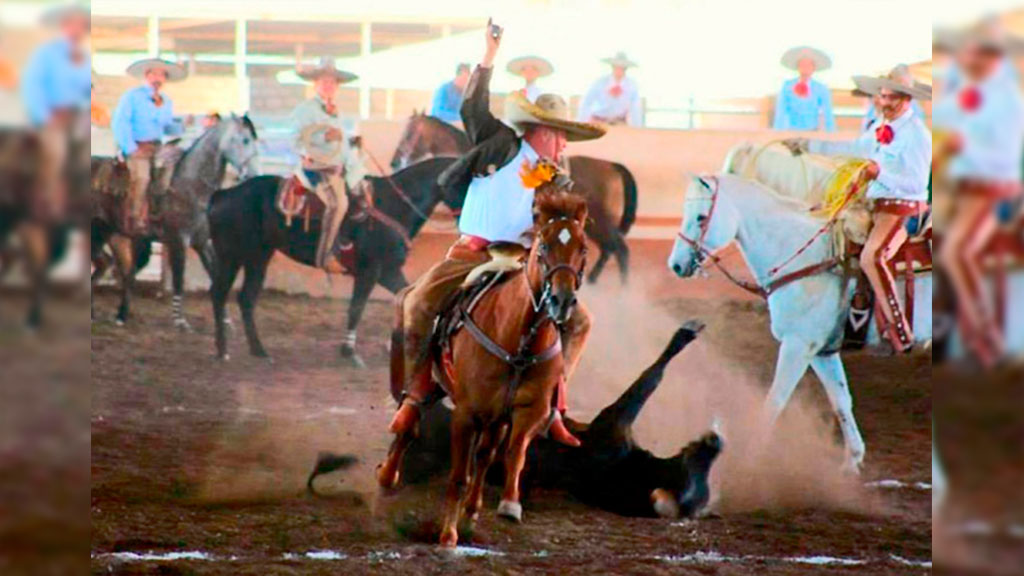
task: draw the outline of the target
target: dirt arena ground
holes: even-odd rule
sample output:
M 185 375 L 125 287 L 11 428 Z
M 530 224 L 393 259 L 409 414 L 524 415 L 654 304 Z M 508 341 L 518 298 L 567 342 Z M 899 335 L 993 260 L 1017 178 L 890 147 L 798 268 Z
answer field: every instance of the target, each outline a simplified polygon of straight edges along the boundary
M 109 322 L 117 300 L 109 292 L 97 296 L 98 321 L 92 325 L 92 430 L 91 561 L 93 573 L 142 574 L 364 574 L 382 572 L 398 574 L 604 574 L 923 574 L 931 572 L 930 435 L 931 359 L 922 353 L 896 359 L 850 354 L 846 363 L 868 454 L 863 475 L 855 479 L 838 471 L 841 453 L 824 394 L 811 376 L 804 380 L 777 429 L 770 435 L 753 423 L 776 357 L 763 304 L 712 297 L 698 284 L 680 283 L 680 297 L 651 303 L 618 288 L 586 289 L 583 295 L 597 318 L 588 351 L 569 396 L 572 416 L 590 418 L 638 375 L 683 320 L 699 317 L 709 325 L 703 336 L 677 359 L 636 425 L 639 442 L 659 455 L 669 455 L 720 418 L 728 444 L 712 477 L 722 496 L 715 517 L 686 521 L 623 518 L 583 506 L 561 493 L 535 491 L 525 503 L 524 524 L 512 525 L 496 519 L 497 489 L 488 491 L 488 508 L 454 554 L 432 545 L 442 485 L 411 486 L 384 497 L 375 490 L 371 474 L 389 444 L 386 427 L 394 406 L 386 390 L 386 342 L 391 307 L 384 301 L 371 302 L 361 330 L 360 346 L 369 368 L 357 371 L 335 354 L 346 302 L 269 294 L 260 302 L 259 321 L 274 363 L 247 357 L 241 333 L 233 333 L 231 362 L 214 360 L 208 303 L 200 294 L 188 298 L 187 311 L 196 331 L 186 335 L 172 329 L 167 300 L 137 297 L 133 322 L 122 329 Z M 304 489 L 305 478 L 320 449 L 358 454 L 358 467 L 317 481 L 326 498 L 309 498 Z

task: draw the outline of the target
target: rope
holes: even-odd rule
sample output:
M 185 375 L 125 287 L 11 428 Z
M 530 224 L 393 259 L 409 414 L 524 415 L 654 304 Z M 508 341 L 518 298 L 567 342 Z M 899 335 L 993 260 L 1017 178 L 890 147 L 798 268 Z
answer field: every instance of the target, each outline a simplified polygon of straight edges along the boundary
M 411 199 L 395 182 L 390 174 L 385 171 L 380 163 L 369 149 L 362 149 L 366 154 L 382 177 L 387 181 L 402 201 L 410 207 L 414 212 L 418 216 L 424 220 L 424 228 L 430 221 L 430 217 L 417 207 Z M 451 226 L 431 226 L 430 229 L 437 231 L 449 231 L 457 229 L 457 225 Z

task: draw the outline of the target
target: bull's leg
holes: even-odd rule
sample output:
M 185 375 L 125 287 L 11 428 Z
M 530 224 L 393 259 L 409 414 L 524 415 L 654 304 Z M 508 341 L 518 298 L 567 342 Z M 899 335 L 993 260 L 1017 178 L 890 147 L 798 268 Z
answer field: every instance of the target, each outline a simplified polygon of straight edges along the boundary
M 472 521 L 476 521 L 483 504 L 483 495 L 486 475 L 496 455 L 497 450 L 502 441 L 507 430 L 507 424 L 501 423 L 486 428 L 480 435 L 476 450 L 475 460 L 470 487 L 466 498 L 465 509 L 466 516 Z
M 366 305 L 374 287 L 377 283 L 380 276 L 380 267 L 372 264 L 370 267 L 361 271 L 357 270 L 353 290 L 352 299 L 349 306 L 348 315 L 347 331 L 339 350 L 341 357 L 349 359 L 357 368 L 364 368 L 365 364 L 356 351 L 357 329 Z
M 825 356 L 815 356 L 811 361 L 811 366 L 821 381 L 836 414 L 844 439 L 847 451 L 847 460 L 844 467 L 852 472 L 859 472 L 865 453 L 865 445 L 853 413 L 853 402 L 843 364 L 838 352 Z
M 187 243 L 179 234 L 171 233 L 168 238 L 165 246 L 169 260 L 172 277 L 172 315 L 174 326 L 183 331 L 191 331 L 191 327 L 183 312 L 183 304 L 185 273 L 186 251 Z
M 611 255 L 611 251 L 603 245 L 599 245 L 600 254 L 598 259 L 594 264 L 587 278 L 590 284 L 595 284 L 600 276 Z
M 26 324 L 29 330 L 37 330 L 42 324 L 42 304 L 47 286 L 47 278 L 49 262 L 50 247 L 48 230 L 41 224 L 27 224 L 22 227 L 21 235 L 26 256 L 26 267 L 32 288 L 32 294 Z
M 379 284 L 393 294 L 396 294 L 407 287 L 409 284 L 400 266 L 396 265 L 393 267 L 385 268 L 381 273 L 379 279 Z
M 130 314 L 130 296 L 134 286 L 135 272 L 133 243 L 131 237 L 115 234 L 110 240 L 110 244 L 113 254 L 121 285 L 121 301 L 117 313 L 115 321 L 117 325 L 122 326 L 126 323 Z
M 532 439 L 547 419 L 549 408 L 547 401 L 535 405 L 514 410 L 513 414 L 510 439 L 505 456 L 505 467 L 506 475 L 503 495 L 497 511 L 498 516 L 519 523 L 522 519 L 522 507 L 520 501 L 520 479 L 526 460 L 527 450 Z
M 463 491 L 468 481 L 469 463 L 475 430 L 472 413 L 457 406 L 452 417 L 452 426 L 451 449 L 452 467 L 445 497 L 440 543 L 444 547 L 452 548 L 457 545 L 458 539 L 457 525 L 460 516 Z
M 227 350 L 226 327 L 226 305 L 228 297 L 240 267 L 236 262 L 224 263 L 215 273 L 210 289 L 214 316 L 217 355 L 220 360 L 229 360 L 229 355 Z
M 245 276 L 242 288 L 238 295 L 238 302 L 241 312 L 251 355 L 262 358 L 270 358 L 266 351 L 259 337 L 254 318 L 254 312 L 265 278 L 266 270 L 270 260 L 269 255 L 260 255 L 261 257 L 245 264 Z
M 807 370 L 814 353 L 811 347 L 800 338 L 785 338 L 780 346 L 774 379 L 766 401 L 765 408 L 769 423 L 773 424 L 784 409 L 800 380 Z

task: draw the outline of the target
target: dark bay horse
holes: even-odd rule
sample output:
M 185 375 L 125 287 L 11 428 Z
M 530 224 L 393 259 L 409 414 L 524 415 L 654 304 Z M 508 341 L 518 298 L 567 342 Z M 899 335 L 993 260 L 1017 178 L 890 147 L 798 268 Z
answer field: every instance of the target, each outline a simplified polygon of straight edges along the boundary
M 590 216 L 586 230 L 588 237 L 598 245 L 600 253 L 588 276 L 588 281 L 595 284 L 611 255 L 615 256 L 623 284 L 628 279 L 629 251 L 625 238 L 635 221 L 637 208 L 637 185 L 630 171 L 620 164 L 585 156 L 570 156 L 569 161 L 575 191 L 587 199 Z M 470 143 L 466 134 L 454 126 L 426 114 L 414 112 L 407 124 L 391 162 L 392 170 L 398 169 L 426 158 L 445 156 L 459 156 L 470 149 Z
M 320 224 L 311 225 L 308 233 L 298 219 L 289 226 L 275 204 L 283 179 L 275 176 L 261 176 L 215 194 L 209 207 L 209 220 L 215 253 L 219 266 L 211 290 L 217 337 L 216 342 L 218 356 L 227 359 L 227 341 L 223 323 L 227 298 L 239 270 L 244 268 L 244 282 L 238 297 L 250 353 L 258 357 L 269 356 L 260 341 L 254 320 L 254 311 L 271 257 L 278 250 L 297 262 L 310 266 L 314 265 Z M 446 198 L 437 181 L 438 176 L 453 162 L 454 158 L 437 158 L 420 163 L 387 177 L 368 177 L 374 191 L 373 210 L 377 215 L 355 224 L 351 215 L 361 211 L 350 209 L 342 227 L 355 244 L 354 287 L 348 314 L 348 333 L 340 352 L 361 367 L 362 362 L 355 350 L 355 334 L 369 296 L 377 283 L 394 294 L 408 285 L 402 269 L 408 254 L 407 240 L 416 236 L 438 203 L 443 202 L 453 210 L 460 210 L 465 198 Z
M 677 330 L 659 357 L 612 403 L 607 406 L 590 423 L 567 420 L 567 425 L 583 444 L 577 448 L 569 448 L 551 439 L 540 437 L 531 444 L 523 477 L 524 493 L 532 487 L 564 490 L 587 504 L 625 516 L 678 518 L 699 515 L 708 503 L 710 494 L 709 479 L 710 469 L 723 447 L 723 441 L 716 432 L 710 431 L 682 447 L 673 457 L 659 457 L 638 445 L 633 436 L 633 423 L 662 381 L 668 364 L 697 338 L 704 326 L 699 321 L 689 321 Z M 401 468 L 401 480 L 407 484 L 424 483 L 449 470 L 452 413 L 442 402 L 425 409 L 419 424 L 420 433 L 410 446 Z M 315 494 L 313 482 L 318 476 L 350 467 L 357 459 L 352 455 L 322 452 L 306 485 Z M 498 484 L 504 478 L 501 462 L 496 462 L 487 482 Z
M 511 274 L 508 279 L 473 299 L 473 304 L 456 306 L 464 327 L 455 332 L 446 348 L 450 351 L 450 370 L 446 370 L 446 388 L 454 405 L 451 427 L 451 471 L 444 502 L 441 537 L 441 546 L 454 547 L 458 540 L 457 525 L 462 514 L 475 521 L 481 506 L 486 473 L 506 437 L 504 490 L 497 515 L 521 522 L 520 481 L 529 445 L 549 421 L 552 397 L 564 370 L 560 328 L 573 314 L 586 257 L 585 225 L 587 214 L 586 200 L 576 195 L 548 189 L 538 191 L 535 201 L 535 238 L 526 260 L 525 270 Z M 378 474 L 378 482 L 387 488 L 397 483 L 397 471 L 414 433 L 397 435 Z
M 190 328 L 183 311 L 185 265 L 188 247 L 195 249 L 207 274 L 213 279 L 215 262 L 206 215 L 206 208 L 213 193 L 220 188 L 229 163 L 244 180 L 258 173 L 258 138 L 255 127 L 248 117 L 232 115 L 202 134 L 175 163 L 168 188 L 160 192 L 160 220 L 154 228 L 157 232 L 149 238 L 134 238 L 122 232 L 128 185 L 127 167 L 112 158 L 92 157 L 92 257 L 98 271 L 104 259 L 103 248 L 107 243 L 111 246 L 121 285 L 121 301 L 116 318 L 118 324 L 126 323 L 129 315 L 130 296 L 140 264 L 136 260 L 139 254 L 148 254 L 148 244 L 157 240 L 161 241 L 169 257 L 173 288 L 172 311 L 174 325 L 184 331 Z

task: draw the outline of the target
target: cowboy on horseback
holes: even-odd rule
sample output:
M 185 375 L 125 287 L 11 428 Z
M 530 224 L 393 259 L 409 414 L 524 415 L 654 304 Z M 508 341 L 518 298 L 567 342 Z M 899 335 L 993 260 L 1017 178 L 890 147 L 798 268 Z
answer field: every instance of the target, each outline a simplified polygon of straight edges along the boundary
M 40 46 L 32 56 L 22 79 L 21 92 L 29 120 L 38 131 L 42 162 L 39 172 L 39 189 L 30 205 L 30 212 L 37 221 L 52 223 L 63 221 L 66 214 L 68 198 L 66 169 L 69 161 L 69 147 L 73 141 L 86 143 L 85 115 L 91 100 L 91 59 L 86 40 L 90 30 L 90 13 L 87 7 L 75 6 L 62 7 L 48 13 L 43 22 L 59 28 L 58 37 Z
M 403 306 L 404 399 L 390 426 L 392 432 L 400 436 L 414 431 L 424 404 L 437 399 L 436 384 L 432 378 L 429 349 L 434 323 L 449 297 L 460 289 L 469 272 L 490 260 L 486 248 L 493 243 L 518 243 L 528 247 L 531 241 L 525 236 L 533 226 L 534 190 L 553 176 L 537 177 L 560 162 L 565 142 L 595 139 L 603 135 L 604 130 L 594 125 L 572 121 L 565 101 L 557 95 L 545 94 L 538 97 L 535 104 L 518 94 L 512 94 L 506 102 L 506 124 L 496 118 L 489 111 L 489 84 L 501 36 L 500 29 L 488 25 L 485 56 L 471 76 L 461 111 L 462 119 L 474 147 L 441 175 L 438 183 L 452 190 L 469 189 L 459 222 L 461 236 L 449 250 L 445 258 L 419 278 L 405 294 Z M 553 438 L 567 445 L 578 445 L 578 441 L 566 428 L 560 415 L 565 409 L 565 385 L 577 365 L 590 328 L 590 316 L 582 304 L 577 304 L 574 313 L 565 323 L 562 334 L 566 368 L 559 384 L 549 432 Z
M 165 177 L 161 180 L 159 172 L 163 156 L 163 136 L 180 136 L 183 130 L 180 124 L 175 120 L 172 100 L 160 91 L 165 83 L 183 81 L 187 76 L 187 71 L 183 66 L 158 58 L 150 58 L 135 62 L 126 69 L 129 75 L 143 80 L 143 84 L 126 92 L 121 98 L 114 112 L 112 126 L 121 161 L 126 162 L 129 173 L 128 212 L 124 229 L 127 234 L 139 237 L 149 235 L 149 187 L 155 179 L 161 184 L 167 184 Z
M 908 237 L 905 225 L 908 219 L 926 213 L 932 148 L 930 132 L 911 107 L 912 99 L 927 100 L 931 97 L 930 88 L 916 83 L 905 65 L 899 65 L 883 77 L 855 76 L 854 81 L 861 91 L 876 97 L 884 120 L 872 131 L 868 131 L 852 142 L 794 139 L 784 142 L 796 154 L 804 151 L 829 156 L 848 156 L 870 159 L 869 174 L 873 179 L 866 192 L 866 197 L 874 202 L 872 228 L 860 256 L 860 265 L 876 296 L 877 309 L 885 323 L 885 334 L 896 353 L 909 351 L 914 341 L 912 331 L 896 295 L 896 285 L 887 264 Z M 869 310 L 851 311 L 865 318 Z
M 344 124 L 335 100 L 339 86 L 357 79 L 355 74 L 337 69 L 333 57 L 323 57 L 316 66 L 301 68 L 296 73 L 302 78 L 314 84 L 315 95 L 302 103 L 291 113 L 291 124 L 295 132 L 296 146 L 301 158 L 301 170 L 295 173 L 304 186 L 314 191 L 327 207 L 320 236 L 316 259 L 317 267 L 328 266 L 329 255 L 348 205 L 346 187 L 354 193 L 366 194 L 369 184 L 363 179 L 367 172 L 357 137 L 346 138 Z

